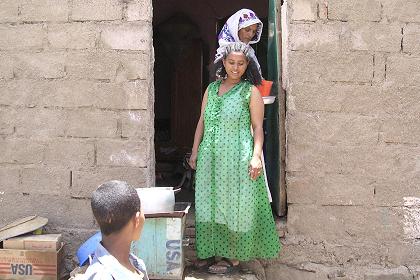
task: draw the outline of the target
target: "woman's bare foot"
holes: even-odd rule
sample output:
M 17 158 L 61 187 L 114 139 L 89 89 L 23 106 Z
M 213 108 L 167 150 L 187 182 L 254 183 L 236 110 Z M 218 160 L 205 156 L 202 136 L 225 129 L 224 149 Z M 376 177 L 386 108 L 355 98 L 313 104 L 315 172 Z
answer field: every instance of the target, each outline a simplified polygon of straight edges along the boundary
M 193 264 L 196 269 L 201 269 L 206 268 L 210 266 L 215 264 L 215 258 L 213 257 L 205 259 L 197 259 Z
M 240 262 L 237 260 L 231 260 L 226 258 L 222 258 L 222 260 L 221 260 L 215 264 L 210 266 L 208 270 L 209 273 L 218 274 L 222 274 L 231 273 L 238 270 L 239 264 Z

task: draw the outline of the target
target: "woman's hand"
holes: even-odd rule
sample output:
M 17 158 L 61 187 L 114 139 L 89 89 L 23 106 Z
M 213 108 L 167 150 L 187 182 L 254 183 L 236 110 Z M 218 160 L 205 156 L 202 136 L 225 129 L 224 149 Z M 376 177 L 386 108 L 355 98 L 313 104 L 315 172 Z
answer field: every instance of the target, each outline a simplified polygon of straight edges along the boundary
M 252 180 L 256 180 L 261 173 L 262 167 L 262 163 L 260 158 L 255 156 L 251 158 L 249 165 L 249 175 Z
M 196 168 L 197 154 L 196 152 L 192 152 L 190 157 L 188 163 L 189 164 L 191 168 L 195 170 Z

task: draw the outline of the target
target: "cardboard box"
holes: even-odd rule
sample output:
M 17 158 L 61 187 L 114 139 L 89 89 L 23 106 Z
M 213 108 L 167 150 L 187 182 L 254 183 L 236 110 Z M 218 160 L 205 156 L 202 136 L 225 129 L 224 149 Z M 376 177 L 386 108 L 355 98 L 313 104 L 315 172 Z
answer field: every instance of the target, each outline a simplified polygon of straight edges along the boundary
M 42 234 L 40 235 L 26 235 L 10 238 L 3 241 L 3 249 L 12 249 L 33 250 L 44 250 L 56 252 L 61 246 L 62 234 Z
M 16 279 L 51 280 L 56 280 L 59 278 L 61 261 L 63 253 L 63 247 L 62 245 L 58 251 L 32 250 L 4 249 L 0 249 L 0 279 Z

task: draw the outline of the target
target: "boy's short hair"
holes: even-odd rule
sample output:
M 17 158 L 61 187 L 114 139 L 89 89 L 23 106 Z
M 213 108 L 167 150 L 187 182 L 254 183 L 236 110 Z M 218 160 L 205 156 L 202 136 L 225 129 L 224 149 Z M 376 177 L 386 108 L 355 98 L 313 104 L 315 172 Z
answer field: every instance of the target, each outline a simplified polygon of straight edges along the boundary
M 107 235 L 120 231 L 138 211 L 140 213 L 141 206 L 140 199 L 136 190 L 136 189 L 128 185 L 127 182 L 114 180 L 102 184 L 92 193 L 91 206 L 94 216 L 100 227 L 102 234 Z

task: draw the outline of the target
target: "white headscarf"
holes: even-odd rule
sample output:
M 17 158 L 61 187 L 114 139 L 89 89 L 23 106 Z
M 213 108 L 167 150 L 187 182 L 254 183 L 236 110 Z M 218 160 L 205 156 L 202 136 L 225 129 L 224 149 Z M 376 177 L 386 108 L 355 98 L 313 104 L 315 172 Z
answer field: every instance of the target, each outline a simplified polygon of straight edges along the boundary
M 238 33 L 240 29 L 245 28 L 254 24 L 257 24 L 257 30 L 255 35 L 253 39 L 248 44 L 254 44 L 259 42 L 260 40 L 263 28 L 263 24 L 261 21 L 253 11 L 248 9 L 241 9 L 231 16 L 227 21 L 220 32 L 218 36 L 219 47 L 216 54 L 215 59 L 215 63 L 223 59 L 223 47 L 230 43 L 237 42 L 241 42 Z M 254 52 L 253 51 L 252 56 L 260 69 L 259 64 Z

